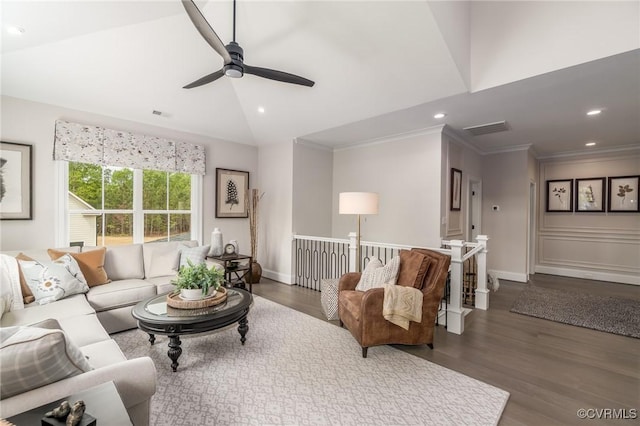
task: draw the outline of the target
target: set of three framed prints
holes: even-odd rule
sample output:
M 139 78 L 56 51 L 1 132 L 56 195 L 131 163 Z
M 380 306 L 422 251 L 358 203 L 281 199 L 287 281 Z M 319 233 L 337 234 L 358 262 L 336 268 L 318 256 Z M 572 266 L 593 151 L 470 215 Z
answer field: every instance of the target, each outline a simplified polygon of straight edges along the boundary
M 627 213 L 640 212 L 638 197 L 640 182 L 640 176 L 619 176 L 605 178 L 605 177 L 570 179 L 547 180 L 546 212 L 596 212 Z

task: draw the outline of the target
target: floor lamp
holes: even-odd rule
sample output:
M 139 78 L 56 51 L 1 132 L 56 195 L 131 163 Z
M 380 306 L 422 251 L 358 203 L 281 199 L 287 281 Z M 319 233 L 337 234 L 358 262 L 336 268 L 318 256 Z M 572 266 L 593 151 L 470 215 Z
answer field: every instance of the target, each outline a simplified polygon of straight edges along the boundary
M 360 247 L 361 229 L 361 225 L 360 216 L 364 214 L 378 214 L 378 193 L 362 192 L 343 192 L 339 194 L 339 214 L 357 214 L 357 239 L 356 252 L 357 272 L 361 271 Z

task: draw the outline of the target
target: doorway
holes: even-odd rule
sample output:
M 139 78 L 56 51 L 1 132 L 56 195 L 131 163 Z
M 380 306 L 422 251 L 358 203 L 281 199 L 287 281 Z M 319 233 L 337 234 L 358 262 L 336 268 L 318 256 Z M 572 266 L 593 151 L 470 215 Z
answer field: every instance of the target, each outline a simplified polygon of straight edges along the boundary
M 474 242 L 479 234 L 481 236 L 481 220 L 482 198 L 482 184 L 480 180 L 469 179 L 469 204 L 467 232 L 468 240 Z

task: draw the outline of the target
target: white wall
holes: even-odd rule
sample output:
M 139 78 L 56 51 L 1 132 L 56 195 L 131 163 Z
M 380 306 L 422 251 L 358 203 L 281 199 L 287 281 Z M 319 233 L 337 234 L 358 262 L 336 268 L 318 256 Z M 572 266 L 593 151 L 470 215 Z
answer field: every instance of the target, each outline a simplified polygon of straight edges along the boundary
M 470 148 L 462 141 L 445 127 L 442 137 L 443 145 L 443 158 L 442 162 L 443 172 L 443 176 L 446 180 L 447 184 L 444 190 L 444 199 L 442 216 L 446 218 L 446 223 L 442 225 L 441 232 L 445 239 L 456 239 L 469 240 L 468 232 L 470 188 L 470 180 L 478 181 L 482 181 L 482 157 L 476 152 Z M 462 171 L 461 206 L 460 211 L 450 211 L 451 191 L 451 168 L 455 168 Z
M 320 148 L 301 143 L 294 143 L 293 148 L 293 230 L 294 234 L 331 237 L 332 206 L 333 152 L 325 148 Z
M 579 64 L 639 48 L 640 42 L 638 31 L 640 27 L 640 2 L 632 1 L 472 1 L 470 18 L 471 28 L 471 91 L 473 92 Z
M 422 246 L 440 247 L 440 230 L 441 196 L 443 183 L 441 179 L 441 127 L 415 135 L 409 135 L 376 143 L 334 151 L 333 168 L 333 219 L 332 236 L 336 238 L 346 238 L 349 232 L 356 230 L 356 217 L 351 215 L 338 215 L 338 196 L 339 192 L 359 191 L 379 193 L 379 214 L 363 216 L 362 227 L 362 240 Z
M 489 236 L 488 269 L 494 272 L 501 278 L 517 281 L 526 282 L 527 278 L 527 236 L 529 195 L 528 162 L 528 150 L 517 151 L 488 155 L 483 158 L 483 206 L 482 211 L 483 233 Z M 499 212 L 492 209 L 493 205 L 499 206 Z
M 53 247 L 55 243 L 55 210 L 57 190 L 54 178 L 54 162 L 52 158 L 55 120 L 61 119 L 185 141 L 205 146 L 207 158 L 206 171 L 203 181 L 203 242 L 209 244 L 209 235 L 215 225 L 222 229 L 225 240 L 237 239 L 243 251 L 249 248 L 248 219 L 215 219 L 215 168 L 220 167 L 250 171 L 252 180 L 257 170 L 258 148 L 207 137 L 70 109 L 3 96 L 1 100 L 1 132 L 0 136 L 3 141 L 33 144 L 33 220 L 0 221 L 0 250 L 12 250 Z
M 538 262 L 536 272 L 635 284 L 640 284 L 640 213 L 547 213 L 545 207 L 547 180 L 640 175 L 640 151 L 630 151 L 624 154 L 604 154 L 582 157 L 548 159 L 541 162 L 538 186 L 540 190 L 539 217 Z
M 258 259 L 263 269 L 263 275 L 268 278 L 289 284 L 293 283 L 292 272 L 292 230 L 293 156 L 293 142 L 259 146 L 259 171 L 261 190 L 265 193 L 260 203 L 259 245 Z

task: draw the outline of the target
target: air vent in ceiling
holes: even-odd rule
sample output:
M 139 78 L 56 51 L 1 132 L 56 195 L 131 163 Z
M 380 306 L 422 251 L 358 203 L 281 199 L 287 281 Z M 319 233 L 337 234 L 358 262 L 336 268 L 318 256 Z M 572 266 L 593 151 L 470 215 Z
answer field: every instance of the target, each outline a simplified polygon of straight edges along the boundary
M 497 122 L 467 127 L 462 129 L 466 131 L 475 136 L 478 136 L 493 133 L 505 131 L 510 129 L 510 127 L 506 121 Z

